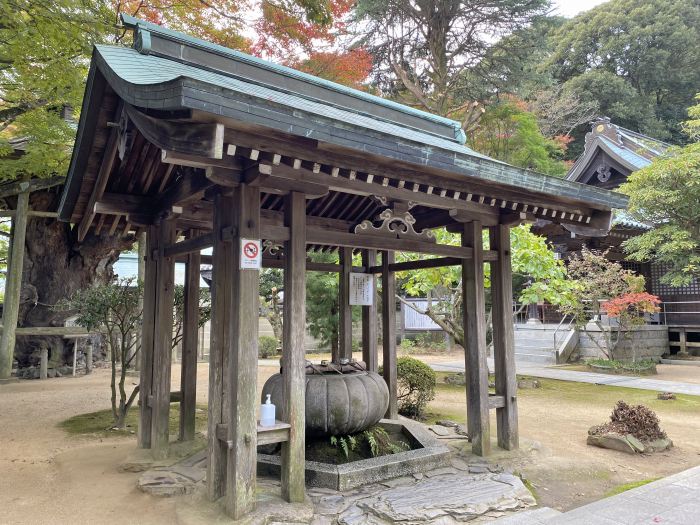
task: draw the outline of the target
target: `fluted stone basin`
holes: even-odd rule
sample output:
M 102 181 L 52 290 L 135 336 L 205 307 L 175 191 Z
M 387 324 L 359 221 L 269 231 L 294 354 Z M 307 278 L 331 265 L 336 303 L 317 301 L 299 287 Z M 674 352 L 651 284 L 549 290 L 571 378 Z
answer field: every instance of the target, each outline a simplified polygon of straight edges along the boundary
M 359 432 L 377 423 L 385 415 L 389 401 L 389 392 L 385 381 L 378 373 L 366 371 L 355 371 L 347 373 L 306 374 L 306 397 L 305 406 L 307 435 L 320 436 L 345 435 Z M 276 405 L 278 413 L 277 419 L 286 420 L 283 399 L 283 374 L 275 374 L 268 379 L 263 388 L 262 400 L 270 393 L 272 402 Z

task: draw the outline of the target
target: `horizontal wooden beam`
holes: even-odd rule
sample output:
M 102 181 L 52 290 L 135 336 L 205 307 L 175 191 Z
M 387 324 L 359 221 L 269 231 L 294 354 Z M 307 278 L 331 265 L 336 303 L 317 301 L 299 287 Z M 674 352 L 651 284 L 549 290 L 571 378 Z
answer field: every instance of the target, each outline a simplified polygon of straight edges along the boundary
M 176 151 L 163 149 L 161 152 L 161 163 L 170 164 L 198 168 L 219 167 L 229 169 L 236 169 L 237 165 L 234 159 L 229 157 L 222 159 L 211 158 L 198 155 L 181 153 Z
M 42 211 L 36 211 L 30 210 L 26 213 L 28 217 L 39 218 L 58 218 L 58 212 Z M 0 211 L 0 217 L 14 217 L 16 213 L 16 210 L 7 210 L 3 211 Z
M 82 327 L 70 327 L 59 326 L 55 327 L 16 327 L 16 336 L 51 336 L 74 337 L 87 336 L 99 333 L 94 331 L 88 331 Z M 0 325 L 0 332 L 2 331 L 2 327 Z
M 503 396 L 490 394 L 488 401 L 488 409 L 496 409 L 505 407 L 505 400 Z
M 410 239 L 395 239 L 387 237 L 329 231 L 310 227 L 307 231 L 307 244 L 317 244 L 342 247 L 348 247 L 364 249 L 372 249 L 422 253 L 454 257 L 462 259 L 471 259 L 473 249 L 466 247 L 439 244 Z
M 4 198 L 16 195 L 20 193 L 37 191 L 57 186 L 63 184 L 65 181 L 65 177 L 59 176 L 44 178 L 38 178 L 30 180 L 17 180 L 12 182 L 4 183 L 0 191 L 0 198 Z
M 264 427 L 258 424 L 257 427 L 257 438 L 256 445 L 262 445 L 286 442 L 289 440 L 289 431 L 291 427 L 289 424 L 277 421 L 275 425 L 268 427 Z M 228 440 L 228 424 L 216 424 L 216 436 L 218 440 L 228 443 L 230 449 L 232 445 Z
M 164 248 L 164 255 L 167 257 L 174 257 L 200 251 L 206 248 L 212 247 L 214 243 L 214 238 L 213 233 L 203 234 L 183 241 L 177 242 Z

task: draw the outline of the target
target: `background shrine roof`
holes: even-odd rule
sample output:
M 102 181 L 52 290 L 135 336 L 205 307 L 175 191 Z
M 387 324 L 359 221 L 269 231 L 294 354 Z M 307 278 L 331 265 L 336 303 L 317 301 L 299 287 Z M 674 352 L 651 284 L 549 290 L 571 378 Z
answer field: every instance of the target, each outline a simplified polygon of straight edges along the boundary
M 670 144 L 664 142 L 627 129 L 612 123 L 609 118 L 602 118 L 592 122 L 592 130 L 587 134 L 584 152 L 576 161 L 567 175 L 567 180 L 580 181 L 600 151 L 605 152 L 622 166 L 629 170 L 627 174 L 650 165 L 653 159 L 661 155 L 669 148 Z

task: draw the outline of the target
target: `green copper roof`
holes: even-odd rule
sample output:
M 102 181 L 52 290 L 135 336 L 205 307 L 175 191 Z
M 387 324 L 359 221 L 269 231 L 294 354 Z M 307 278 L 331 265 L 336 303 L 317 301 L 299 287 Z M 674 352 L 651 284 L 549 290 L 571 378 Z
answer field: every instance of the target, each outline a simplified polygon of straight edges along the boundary
M 141 20 L 122 13 L 121 17 L 125 26 L 135 30 L 135 46 L 141 53 L 148 54 L 156 50 L 153 41 L 153 37 L 161 37 L 171 42 L 179 43 L 190 48 L 197 48 L 219 56 L 241 63 L 253 66 L 257 69 L 275 73 L 288 78 L 297 80 L 309 85 L 338 93 L 384 108 L 448 127 L 451 131 L 450 139 L 461 144 L 466 143 L 466 137 L 459 122 L 426 112 L 379 97 L 278 64 L 212 43 Z M 313 94 L 306 90 L 297 88 L 291 91 L 296 95 L 305 98 L 314 98 Z M 281 86 L 274 86 L 277 90 Z M 327 104 L 329 100 L 322 100 Z
M 577 199 L 610 208 L 624 208 L 628 197 L 607 191 L 514 167 L 483 155 L 453 141 L 425 132 L 338 108 L 172 60 L 140 53 L 133 49 L 116 46 L 97 46 L 93 61 L 112 87 L 126 102 L 142 108 L 168 110 L 191 108 L 279 130 L 284 132 L 420 165 L 437 168 L 487 181 L 514 186 L 521 190 Z

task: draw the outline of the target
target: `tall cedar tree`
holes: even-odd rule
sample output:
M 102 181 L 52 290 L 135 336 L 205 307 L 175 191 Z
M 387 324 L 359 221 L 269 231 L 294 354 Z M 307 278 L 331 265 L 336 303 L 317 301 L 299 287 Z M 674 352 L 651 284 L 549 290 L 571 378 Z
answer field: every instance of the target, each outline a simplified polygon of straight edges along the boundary
M 502 38 L 527 26 L 545 13 L 550 3 L 546 0 L 421 0 L 414 2 L 407 0 L 358 0 L 355 16 L 357 30 L 362 34 L 358 43 L 371 51 L 375 59 L 375 76 L 383 92 L 404 102 L 430 112 L 460 120 L 465 130 L 471 129 L 483 109 L 474 101 L 474 84 L 468 81 L 476 74 L 487 74 L 486 68 L 491 68 L 498 57 L 511 59 L 524 53 L 517 39 Z

